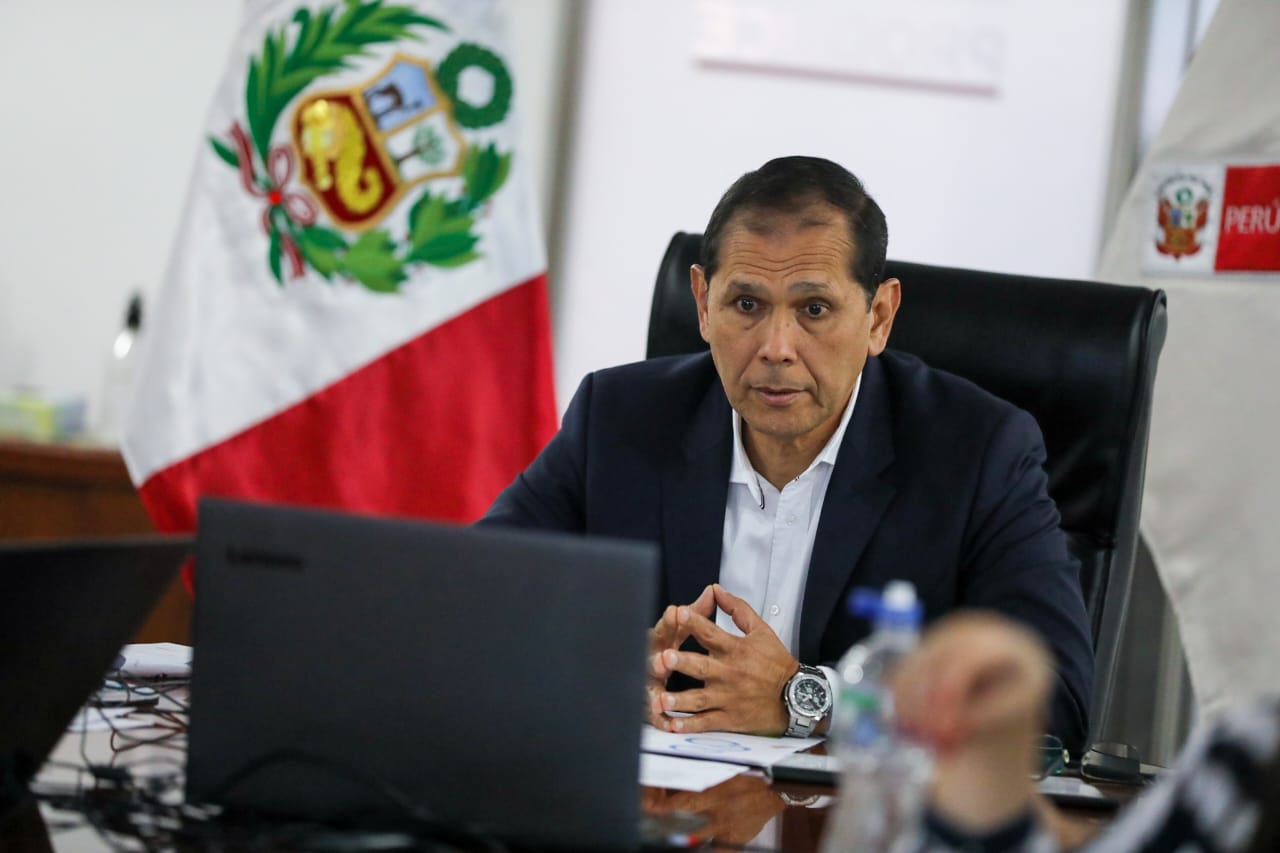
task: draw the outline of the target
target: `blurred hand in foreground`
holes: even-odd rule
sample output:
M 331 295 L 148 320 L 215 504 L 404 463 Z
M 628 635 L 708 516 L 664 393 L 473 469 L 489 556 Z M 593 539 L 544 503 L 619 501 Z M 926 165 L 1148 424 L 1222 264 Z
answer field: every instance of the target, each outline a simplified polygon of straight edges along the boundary
M 931 795 L 933 808 L 944 818 L 962 828 L 981 833 L 1004 824 L 1030 807 L 1034 788 L 1029 775 L 1036 756 L 1036 742 L 1044 728 L 1052 676 L 1051 660 L 1041 641 L 1029 631 L 999 616 L 976 612 L 955 614 L 927 631 L 919 647 L 897 667 L 892 680 L 896 719 L 904 732 L 935 749 L 935 777 Z

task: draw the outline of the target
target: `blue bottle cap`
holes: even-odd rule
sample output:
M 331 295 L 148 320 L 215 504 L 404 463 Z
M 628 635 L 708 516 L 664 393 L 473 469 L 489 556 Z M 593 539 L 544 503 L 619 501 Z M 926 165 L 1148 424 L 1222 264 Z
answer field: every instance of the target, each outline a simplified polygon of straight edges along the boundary
M 847 601 L 848 610 L 852 615 L 871 620 L 877 619 L 881 610 L 881 595 L 879 591 L 871 588 L 855 588 L 849 595 Z
M 847 607 L 852 615 L 871 620 L 878 625 L 906 627 L 918 627 L 922 620 L 923 611 L 920 603 L 917 599 L 914 586 L 907 581 L 893 581 L 886 585 L 884 592 L 868 588 L 855 588 L 850 594 L 847 600 Z

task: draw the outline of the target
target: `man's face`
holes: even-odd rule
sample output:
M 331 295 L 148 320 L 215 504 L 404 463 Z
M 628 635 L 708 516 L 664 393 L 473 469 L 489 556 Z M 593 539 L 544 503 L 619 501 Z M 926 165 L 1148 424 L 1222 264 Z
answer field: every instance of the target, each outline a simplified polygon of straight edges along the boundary
M 697 304 L 702 337 L 708 342 L 727 397 L 752 433 L 816 452 L 833 433 L 868 355 L 879 354 L 885 347 L 899 299 L 898 281 L 883 282 L 869 308 L 864 291 L 850 274 L 855 249 L 843 213 L 828 205 L 815 205 L 796 214 L 738 215 L 726 227 L 719 250 L 719 267 L 708 286 L 701 266 L 692 267 L 691 282 Z

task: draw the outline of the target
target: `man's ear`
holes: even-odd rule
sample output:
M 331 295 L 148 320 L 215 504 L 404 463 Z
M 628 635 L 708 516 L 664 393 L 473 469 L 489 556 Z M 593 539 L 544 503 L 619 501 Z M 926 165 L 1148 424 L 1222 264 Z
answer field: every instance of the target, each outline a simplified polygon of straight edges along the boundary
M 880 284 L 870 306 L 870 331 L 868 343 L 868 355 L 878 355 L 886 348 L 894 319 L 901 300 L 900 280 L 891 277 Z
M 700 334 L 704 341 L 709 343 L 708 330 L 708 305 L 709 283 L 705 276 L 704 270 L 699 264 L 695 264 L 690 267 L 690 285 L 697 308 Z

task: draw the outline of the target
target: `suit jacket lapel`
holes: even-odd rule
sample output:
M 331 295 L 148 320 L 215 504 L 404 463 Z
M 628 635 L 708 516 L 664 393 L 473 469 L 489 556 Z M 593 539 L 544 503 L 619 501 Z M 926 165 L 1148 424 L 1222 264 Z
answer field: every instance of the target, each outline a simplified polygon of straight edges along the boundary
M 692 602 L 706 586 L 718 580 L 731 458 L 732 438 L 731 410 L 716 376 L 695 414 L 681 447 L 671 454 L 662 475 L 663 557 L 668 603 L 685 604 Z
M 891 413 L 882 369 L 877 359 L 869 358 L 864 368 L 859 396 L 830 478 L 812 551 L 802 606 L 798 656 L 802 661 L 818 661 L 821 637 L 836 608 L 845 607 L 841 594 L 895 491 L 885 473 L 894 457 L 891 427 Z

